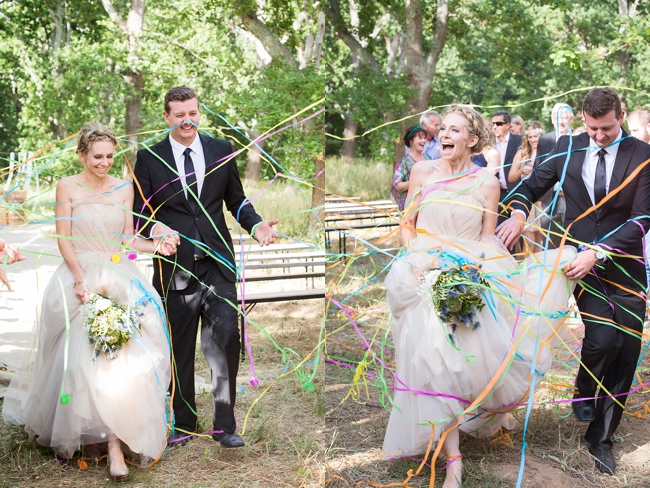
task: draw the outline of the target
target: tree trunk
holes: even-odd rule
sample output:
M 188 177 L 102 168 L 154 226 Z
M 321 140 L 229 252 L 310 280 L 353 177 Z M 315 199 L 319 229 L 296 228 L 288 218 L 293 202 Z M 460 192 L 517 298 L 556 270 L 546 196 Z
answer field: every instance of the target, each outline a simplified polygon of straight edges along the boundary
M 143 85 L 143 73 L 139 70 L 128 72 L 125 77 L 125 81 L 129 90 L 126 98 L 125 115 L 125 127 L 127 138 L 131 143 L 128 151 L 124 153 L 125 161 L 123 165 L 122 178 L 128 181 L 132 181 L 132 170 L 135 163 L 135 158 L 138 141 L 138 134 L 141 128 L 142 91 Z
M 247 163 L 245 175 L 245 180 L 256 183 L 260 181 L 261 177 L 261 172 L 262 154 L 260 150 L 264 148 L 264 143 L 267 141 L 262 141 L 249 147 L 247 157 Z M 260 134 L 256 132 L 252 132 L 248 135 L 254 140 L 259 137 Z
M 129 150 L 125 154 L 125 161 L 122 171 L 122 177 L 128 181 L 132 180 L 131 167 L 135 161 L 135 152 L 138 142 L 138 133 L 141 127 L 141 115 L 143 80 L 144 76 L 139 67 L 139 46 L 142 40 L 145 8 L 145 0 L 131 0 L 128 16 L 126 22 L 118 13 L 110 0 L 102 0 L 102 4 L 109 16 L 127 37 L 128 45 L 127 65 L 128 65 L 127 73 L 124 78 L 128 90 L 125 102 L 125 128 L 127 137 L 130 142 Z
M 356 143 L 356 135 L 358 127 L 358 123 L 354 122 L 350 114 L 346 113 L 344 116 L 344 125 L 342 150 L 341 153 L 342 159 L 351 160 L 355 157 Z
M 310 214 L 309 229 L 312 231 L 317 232 L 323 228 L 324 220 L 325 190 L 325 159 L 321 156 L 314 156 L 313 158 L 317 176 L 314 181 L 314 185 L 312 189 L 312 196 L 311 207 L 314 211 Z

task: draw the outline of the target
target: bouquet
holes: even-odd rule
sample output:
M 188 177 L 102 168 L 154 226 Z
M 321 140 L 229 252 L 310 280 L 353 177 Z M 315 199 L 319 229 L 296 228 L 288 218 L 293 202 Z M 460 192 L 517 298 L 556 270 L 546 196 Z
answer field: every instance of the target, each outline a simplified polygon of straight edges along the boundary
M 108 298 L 92 293 L 87 303 L 81 306 L 81 311 L 84 326 L 89 332 L 88 342 L 94 346 L 94 353 L 91 361 L 94 365 L 100 352 L 104 352 L 110 360 L 117 357 L 117 352 L 135 333 L 140 331 L 140 326 L 138 318 L 139 314 L 134 310 L 129 310 Z
M 466 266 L 453 268 L 449 270 L 434 269 L 425 274 L 421 279 L 422 283 L 419 288 L 418 295 L 425 299 L 436 312 L 442 321 L 448 324 L 451 329 L 451 334 L 455 333 L 457 326 L 464 325 L 474 330 L 480 326 L 475 314 L 486 305 L 481 296 L 482 288 L 489 287 L 488 281 L 480 275 L 480 266 Z

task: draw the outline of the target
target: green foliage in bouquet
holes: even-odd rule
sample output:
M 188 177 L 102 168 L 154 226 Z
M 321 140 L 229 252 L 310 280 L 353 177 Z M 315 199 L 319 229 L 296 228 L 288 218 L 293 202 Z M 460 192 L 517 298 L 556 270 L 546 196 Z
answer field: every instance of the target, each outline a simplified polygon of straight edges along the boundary
M 133 309 L 129 310 L 108 298 L 93 293 L 86 304 L 82 305 L 81 310 L 84 326 L 89 332 L 88 342 L 95 347 L 91 361 L 94 365 L 101 351 L 105 353 L 109 359 L 117 358 L 117 351 L 123 347 L 136 332 L 140 332 L 140 326 L 138 318 L 142 313 Z
M 489 287 L 489 283 L 481 274 L 479 267 L 471 266 L 465 266 L 443 271 L 439 269 L 433 270 L 425 275 L 419 293 L 436 312 L 442 321 L 450 326 L 453 335 L 458 325 L 464 325 L 474 330 L 480 326 L 476 315 L 485 305 L 481 295 L 484 288 Z

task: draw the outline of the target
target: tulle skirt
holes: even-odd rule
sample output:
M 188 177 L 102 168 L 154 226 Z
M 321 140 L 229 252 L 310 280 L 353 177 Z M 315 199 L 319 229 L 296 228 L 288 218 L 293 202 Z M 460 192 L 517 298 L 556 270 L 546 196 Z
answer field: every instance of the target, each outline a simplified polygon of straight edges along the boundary
M 395 262 L 385 281 L 392 318 L 391 324 L 395 349 L 396 371 L 393 380 L 396 390 L 383 447 L 384 457 L 391 458 L 425 453 L 433 431 L 434 441 L 460 418 L 460 429 L 478 437 L 491 436 L 501 427 L 514 428 L 514 418 L 508 413 L 512 405 L 527 402 L 532 380 L 538 386 L 542 375 L 550 368 L 553 357 L 552 349 L 566 333 L 567 304 L 572 285 L 561 272 L 562 268 L 575 257 L 576 249 L 568 247 L 531 255 L 518 264 L 500 243 L 492 239 L 480 242 L 445 236 L 435 239 L 428 236 L 421 236 L 411 241 L 409 248 L 414 249 Z M 461 262 L 481 264 L 481 275 L 491 284 L 482 294 L 486 306 L 476 314 L 480 325 L 476 330 L 460 325 L 451 336 L 449 324 L 442 323 L 434 309 L 417 292 L 420 282 L 413 270 L 422 271 L 433 268 L 445 268 Z
M 111 253 L 89 252 L 78 256 L 86 275 L 84 284 L 88 292 L 105 296 L 123 305 L 128 305 L 138 311 L 141 334 L 133 337 L 118 352 L 117 357 L 111 360 L 102 352 L 92 365 L 93 347 L 88 340 L 88 333 L 82 324 L 80 301 L 74 292 L 74 278 L 65 263 L 58 268 L 45 290 L 41 309 L 20 367 L 13 377 L 5 396 L 3 415 L 5 421 L 24 426 L 26 432 L 40 444 L 51 447 L 61 456 L 69 459 L 82 445 L 105 442 L 115 436 L 127 444 L 132 452 L 140 454 L 142 466 L 159 457 L 166 445 L 169 410 L 167 391 L 170 379 L 170 350 L 163 309 L 158 295 L 133 264 L 123 256 L 119 263 L 110 261 Z

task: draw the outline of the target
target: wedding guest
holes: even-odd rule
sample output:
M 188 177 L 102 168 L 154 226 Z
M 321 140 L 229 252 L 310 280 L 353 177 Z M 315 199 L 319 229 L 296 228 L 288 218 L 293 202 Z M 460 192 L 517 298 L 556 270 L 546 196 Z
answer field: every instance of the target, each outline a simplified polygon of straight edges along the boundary
M 408 127 L 403 140 L 405 146 L 410 149 L 408 153 L 397 165 L 391 184 L 391 193 L 397 204 L 400 211 L 403 211 L 405 207 L 410 174 L 413 166 L 416 162 L 427 160 L 423 153 L 427 143 L 427 133 L 420 125 Z
M 629 114 L 627 119 L 628 127 L 630 130 L 630 135 L 646 143 L 650 143 L 650 110 L 643 108 L 638 108 Z
M 420 118 L 420 127 L 426 132 L 426 142 L 422 153 L 425 159 L 431 160 L 440 159 L 440 146 L 438 138 L 441 120 L 437 111 L 433 110 L 428 110 Z M 405 155 L 408 155 L 411 149 L 409 146 L 405 146 Z
M 0 238 L 0 280 L 11 292 L 11 287 L 6 273 L 5 266 L 27 259 L 20 254 L 20 250 L 16 247 L 6 243 L 4 239 Z
M 167 256 L 176 253 L 177 236 L 167 235 L 146 239 L 134 235 L 131 210 L 134 194 L 133 184 L 108 175 L 113 164 L 116 136 L 99 123 L 88 123 L 79 131 L 77 153 L 84 171 L 59 180 L 56 190 L 56 227 L 59 247 L 63 260 L 45 289 L 42 306 L 19 370 L 14 376 L 5 394 L 3 417 L 6 422 L 23 425 L 30 438 L 42 445 L 51 447 L 59 456 L 70 458 L 83 446 L 108 442 L 109 475 L 116 481 L 124 481 L 129 474 L 121 447 L 123 442 L 134 453 L 139 454 L 142 467 L 159 457 L 166 447 L 168 413 L 166 398 L 166 385 L 170 377 L 169 347 L 163 306 L 156 293 L 124 251 L 159 252 Z M 133 338 L 111 358 L 95 348 L 84 325 L 89 310 L 83 308 L 93 293 L 133 311 L 138 323 L 137 339 Z
M 537 121 L 533 121 L 526 124 L 521 147 L 515 156 L 511 170 L 508 177 L 510 183 L 515 183 L 528 177 L 533 169 L 537 159 L 537 148 L 540 137 L 544 132 L 542 124 Z M 535 252 L 534 245 L 542 245 L 542 234 L 537 228 L 538 224 L 537 219 L 539 215 L 539 208 L 542 203 L 538 201 L 531 208 L 527 224 L 524 229 L 523 233 L 526 238 L 528 243 L 533 245 L 532 248 Z
M 511 117 L 509 113 L 505 111 L 497 111 L 492 116 L 492 126 L 494 134 L 496 138 L 496 148 L 500 155 L 500 169 L 498 175 L 501 190 L 499 200 L 500 204 L 499 215 L 499 222 L 502 222 L 506 217 L 502 215 L 504 202 L 507 196 L 515 187 L 517 183 L 510 183 L 508 177 L 512 163 L 517 151 L 521 145 L 521 136 L 509 133 L 511 121 Z
M 550 242 L 554 248 L 559 246 L 564 232 L 564 220 L 566 205 L 563 189 L 557 185 L 539 199 L 541 203 L 540 207 L 543 211 L 541 216 L 538 220 L 539 227 L 545 231 L 550 231 Z M 536 161 L 536 166 L 544 162 L 555 145 L 560 136 L 572 134 L 571 126 L 574 121 L 574 113 L 572 107 L 564 103 L 560 102 L 555 104 L 551 112 L 551 120 L 554 130 L 547 133 L 540 137 L 537 154 L 538 152 L 539 157 Z M 555 205 L 553 208 L 553 201 L 555 198 Z
M 524 122 L 523 118 L 517 115 L 511 115 L 511 124 L 509 130 L 511 134 L 518 135 L 523 135 L 524 127 Z

